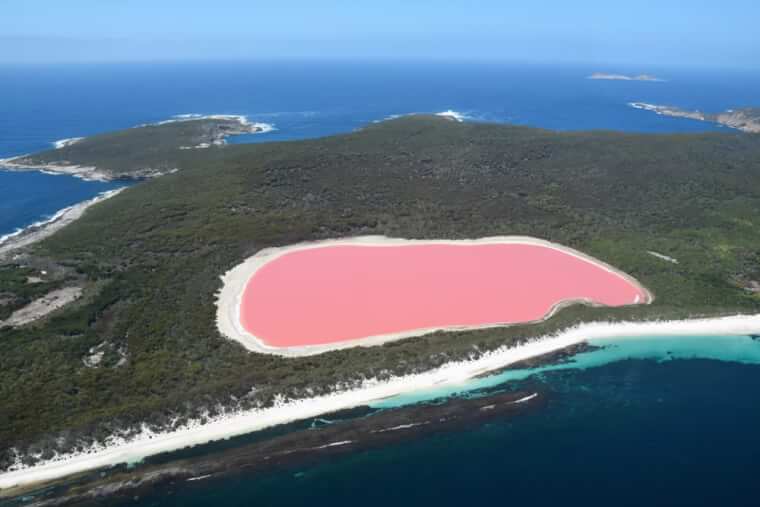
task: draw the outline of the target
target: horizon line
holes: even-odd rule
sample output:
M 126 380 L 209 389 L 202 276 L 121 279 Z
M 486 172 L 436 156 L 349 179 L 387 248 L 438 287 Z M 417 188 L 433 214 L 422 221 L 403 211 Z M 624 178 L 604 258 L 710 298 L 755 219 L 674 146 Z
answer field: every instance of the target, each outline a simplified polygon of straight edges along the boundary
M 527 59 L 459 58 L 432 57 L 428 56 L 399 58 L 395 57 L 336 57 L 314 56 L 281 56 L 277 57 L 235 57 L 214 59 L 189 57 L 144 59 L 140 58 L 76 60 L 52 60 L 48 61 L 36 60 L 29 61 L 19 60 L 0 60 L 0 66 L 37 67 L 43 66 L 144 65 L 236 64 L 293 63 L 331 63 L 372 65 L 377 64 L 422 64 L 481 65 L 519 65 L 549 67 L 583 67 L 593 68 L 599 72 L 614 72 L 618 70 L 635 68 L 664 69 L 670 68 L 683 69 L 704 69 L 737 70 L 760 72 L 758 66 L 718 63 L 713 62 L 698 64 L 692 62 L 666 63 L 625 62 L 613 61 L 566 60 L 554 61 L 542 59 L 531 60 Z

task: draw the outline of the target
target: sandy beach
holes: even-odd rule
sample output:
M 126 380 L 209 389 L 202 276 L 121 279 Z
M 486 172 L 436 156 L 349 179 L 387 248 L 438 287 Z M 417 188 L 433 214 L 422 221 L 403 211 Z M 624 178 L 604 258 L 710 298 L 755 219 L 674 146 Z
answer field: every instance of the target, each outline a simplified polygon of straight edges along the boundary
M 86 452 L 57 457 L 26 469 L 20 464 L 0 475 L 0 489 L 46 481 L 105 466 L 138 461 L 148 456 L 244 434 L 274 426 L 368 403 L 379 399 L 427 388 L 460 384 L 473 377 L 528 359 L 576 345 L 595 338 L 613 338 L 630 339 L 637 336 L 720 335 L 747 335 L 760 331 L 760 315 L 675 321 L 629 322 L 603 322 L 587 323 L 513 347 L 503 347 L 470 361 L 451 362 L 428 372 L 381 381 L 374 379 L 365 380 L 359 388 L 334 392 L 328 395 L 296 400 L 281 400 L 272 407 L 247 411 L 229 412 L 213 418 L 204 424 L 194 421 L 172 431 L 157 433 L 147 430 L 129 441 L 117 436 L 93 447 Z
M 263 249 L 222 276 L 223 286 L 218 295 L 217 304 L 217 325 L 222 335 L 239 342 L 249 350 L 261 353 L 275 354 L 290 357 L 312 355 L 334 350 L 359 346 L 369 347 L 393 341 L 440 331 L 458 331 L 511 326 L 515 323 L 491 324 L 468 326 L 431 327 L 402 332 L 385 334 L 321 345 L 310 345 L 294 347 L 272 347 L 246 330 L 240 321 L 241 307 L 244 291 L 248 282 L 255 273 L 270 262 L 288 253 L 323 247 L 352 245 L 390 247 L 414 245 L 497 245 L 512 244 L 535 245 L 553 249 L 594 265 L 621 278 L 640 289 L 644 296 L 639 304 L 649 304 L 655 297 L 634 278 L 599 260 L 567 247 L 532 237 L 516 236 L 500 236 L 469 240 L 412 240 L 379 236 L 363 236 L 350 238 L 300 243 L 284 247 Z M 558 310 L 571 304 L 589 303 L 589 301 L 559 301 L 541 320 L 549 319 Z

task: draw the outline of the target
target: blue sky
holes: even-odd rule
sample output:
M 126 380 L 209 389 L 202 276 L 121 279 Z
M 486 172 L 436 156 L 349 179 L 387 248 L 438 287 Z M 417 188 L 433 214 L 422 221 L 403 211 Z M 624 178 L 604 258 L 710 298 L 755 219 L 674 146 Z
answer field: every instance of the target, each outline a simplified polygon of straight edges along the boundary
M 173 60 L 296 59 L 412 59 L 611 63 L 623 65 L 755 66 L 760 65 L 760 38 L 757 34 L 760 5 L 756 0 L 661 0 L 657 1 L 583 0 L 271 0 L 0 0 L 0 62 L 138 61 Z

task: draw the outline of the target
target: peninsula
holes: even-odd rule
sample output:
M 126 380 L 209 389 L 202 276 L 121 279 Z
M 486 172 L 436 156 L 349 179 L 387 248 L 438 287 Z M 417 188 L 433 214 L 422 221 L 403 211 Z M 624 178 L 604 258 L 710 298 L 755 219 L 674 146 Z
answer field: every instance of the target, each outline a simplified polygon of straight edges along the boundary
M 696 110 L 687 110 L 671 106 L 650 104 L 641 102 L 633 102 L 628 105 L 634 108 L 653 112 L 660 115 L 714 123 L 730 128 L 750 133 L 760 133 L 760 108 L 752 108 L 732 109 L 717 113 L 707 113 Z
M 7 170 L 44 170 L 49 172 L 67 174 L 91 180 L 141 179 L 159 176 L 178 169 L 184 160 L 193 157 L 191 151 L 223 145 L 229 136 L 265 132 L 271 129 L 271 125 L 250 122 L 244 116 L 234 115 L 181 115 L 172 119 L 153 124 L 142 125 L 129 129 L 82 138 L 74 138 L 57 141 L 53 149 L 34 154 L 0 160 L 0 167 Z
M 633 333 L 745 333 L 758 327 L 760 267 L 760 137 L 733 132 L 665 135 L 606 132 L 557 132 L 525 127 L 452 121 L 433 115 L 416 115 L 382 122 L 348 134 L 298 142 L 215 146 L 214 140 L 245 129 L 238 120 L 188 120 L 148 126 L 87 138 L 23 159 L 36 164 L 94 166 L 106 177 L 145 177 L 145 167 L 162 173 L 90 205 L 51 234 L 8 240 L 0 264 L 0 475 L 0 489 L 45 480 L 363 404 L 415 388 L 456 382 L 523 360 L 582 344 L 591 336 L 618 336 Z M 587 257 L 595 268 L 615 270 L 591 274 L 623 281 L 619 296 L 552 285 L 552 278 L 532 270 L 536 301 L 609 303 L 561 305 L 547 317 L 506 326 L 433 330 L 452 322 L 413 323 L 402 329 L 425 330 L 396 340 L 292 357 L 251 351 L 218 329 L 218 306 L 228 272 L 262 252 L 329 241 L 350 241 L 369 236 L 458 245 L 484 238 L 527 236 Z M 445 297 L 464 308 L 475 291 L 451 289 Z M 516 275 L 503 277 L 505 295 L 529 285 L 509 285 Z M 540 296 L 550 289 L 559 291 L 545 301 Z M 47 301 L 50 312 L 32 312 Z M 264 279 L 267 291 L 279 286 Z M 392 246 L 387 255 L 405 252 Z

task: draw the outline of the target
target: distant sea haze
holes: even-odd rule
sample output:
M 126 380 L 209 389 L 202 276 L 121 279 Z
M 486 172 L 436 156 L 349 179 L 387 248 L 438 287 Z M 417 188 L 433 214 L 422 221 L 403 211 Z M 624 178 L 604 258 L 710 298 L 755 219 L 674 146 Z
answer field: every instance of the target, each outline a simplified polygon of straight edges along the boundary
M 261 142 L 302 139 L 349 132 L 375 121 L 410 113 L 445 113 L 452 119 L 513 123 L 560 130 L 607 129 L 641 132 L 690 132 L 722 129 L 716 126 L 684 119 L 666 118 L 630 108 L 629 101 L 673 105 L 687 109 L 719 111 L 738 106 L 760 104 L 760 74 L 727 74 L 655 68 L 615 69 L 564 66 L 449 64 L 232 63 L 228 64 L 191 64 L 21 67 L 0 65 L 0 159 L 59 146 L 81 137 L 192 114 L 243 114 L 252 121 L 273 127 L 266 133 L 236 137 L 229 142 Z M 60 176 L 0 172 L 0 237 L 51 216 L 61 209 L 115 187 Z M 649 75 L 668 78 L 666 82 L 586 79 L 595 73 L 630 76 Z

